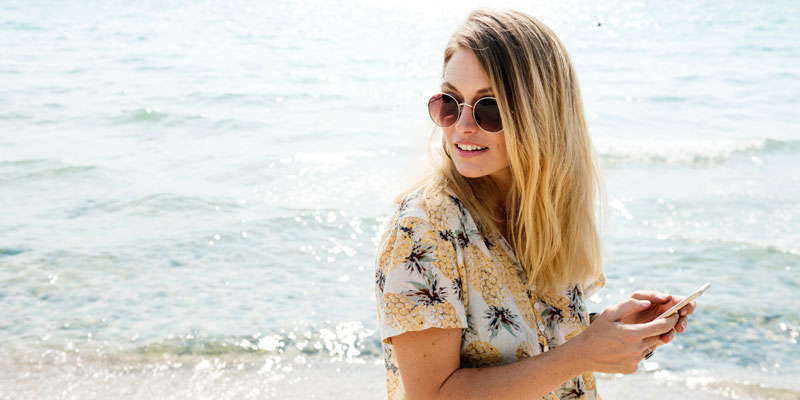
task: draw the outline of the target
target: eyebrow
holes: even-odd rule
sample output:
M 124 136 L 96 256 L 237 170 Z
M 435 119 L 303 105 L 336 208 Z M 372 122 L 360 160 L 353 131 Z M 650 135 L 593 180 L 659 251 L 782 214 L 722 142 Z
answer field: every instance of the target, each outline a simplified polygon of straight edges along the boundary
M 441 86 L 446 87 L 458 93 L 460 93 L 455 86 L 450 83 L 446 81 L 441 84 Z M 476 94 L 489 93 L 493 92 L 491 87 L 487 87 L 477 91 Z

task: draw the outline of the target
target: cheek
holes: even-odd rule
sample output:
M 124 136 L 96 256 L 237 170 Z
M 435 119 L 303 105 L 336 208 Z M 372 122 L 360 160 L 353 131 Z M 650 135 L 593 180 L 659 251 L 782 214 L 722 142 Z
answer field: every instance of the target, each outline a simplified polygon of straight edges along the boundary
M 503 165 L 508 165 L 508 157 L 505 144 L 505 141 L 501 133 L 497 134 L 500 136 L 496 141 L 493 147 L 498 150 L 497 155 L 502 161 Z
M 452 127 L 448 128 L 440 128 L 442 132 L 442 135 L 446 142 L 449 143 L 451 142 L 452 134 Z
M 452 127 L 450 128 L 443 128 L 442 130 L 443 132 L 443 136 L 445 144 L 448 148 L 451 147 L 453 135 L 453 129 Z

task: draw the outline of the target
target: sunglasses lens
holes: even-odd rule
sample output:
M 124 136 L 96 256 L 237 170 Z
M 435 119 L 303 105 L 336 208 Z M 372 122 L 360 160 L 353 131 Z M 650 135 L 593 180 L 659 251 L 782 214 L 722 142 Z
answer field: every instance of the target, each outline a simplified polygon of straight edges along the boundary
M 448 127 L 454 124 L 458 117 L 458 103 L 453 97 L 443 94 L 439 94 L 432 96 L 428 103 L 429 114 L 434 123 L 442 127 Z
M 474 116 L 477 124 L 484 130 L 488 132 L 498 132 L 502 130 L 502 122 L 498 105 L 496 100 L 491 98 L 484 98 L 477 102 L 474 107 Z

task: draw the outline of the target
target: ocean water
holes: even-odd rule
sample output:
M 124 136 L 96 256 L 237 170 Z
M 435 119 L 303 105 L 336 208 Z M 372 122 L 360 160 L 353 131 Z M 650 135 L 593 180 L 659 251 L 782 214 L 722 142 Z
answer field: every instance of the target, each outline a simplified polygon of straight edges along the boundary
M 385 398 L 385 388 L 373 290 L 373 258 L 379 232 L 392 210 L 391 200 L 425 160 L 425 141 L 432 127 L 423 104 L 438 85 L 443 45 L 476 2 L 199 1 L 57 2 L 8 0 L 0 2 L 0 397 L 4 399 Z M 687 330 L 631 376 L 601 375 L 598 386 L 607 399 L 800 399 L 800 67 L 800 13 L 792 1 L 578 2 L 509 1 L 496 4 L 529 12 L 552 27 L 570 51 L 579 76 L 590 128 L 606 183 L 609 207 L 603 230 L 607 286 L 588 303 L 597 312 L 642 288 L 685 294 L 710 281 Z

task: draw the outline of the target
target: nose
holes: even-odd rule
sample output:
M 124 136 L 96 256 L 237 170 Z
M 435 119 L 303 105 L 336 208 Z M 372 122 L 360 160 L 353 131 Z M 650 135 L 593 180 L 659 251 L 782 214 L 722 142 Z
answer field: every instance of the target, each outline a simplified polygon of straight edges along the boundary
M 460 133 L 473 133 L 478 131 L 478 127 L 473 115 L 473 106 L 469 104 L 463 104 L 461 110 L 461 114 L 455 126 L 456 130 Z M 465 108 L 469 106 L 469 109 Z

